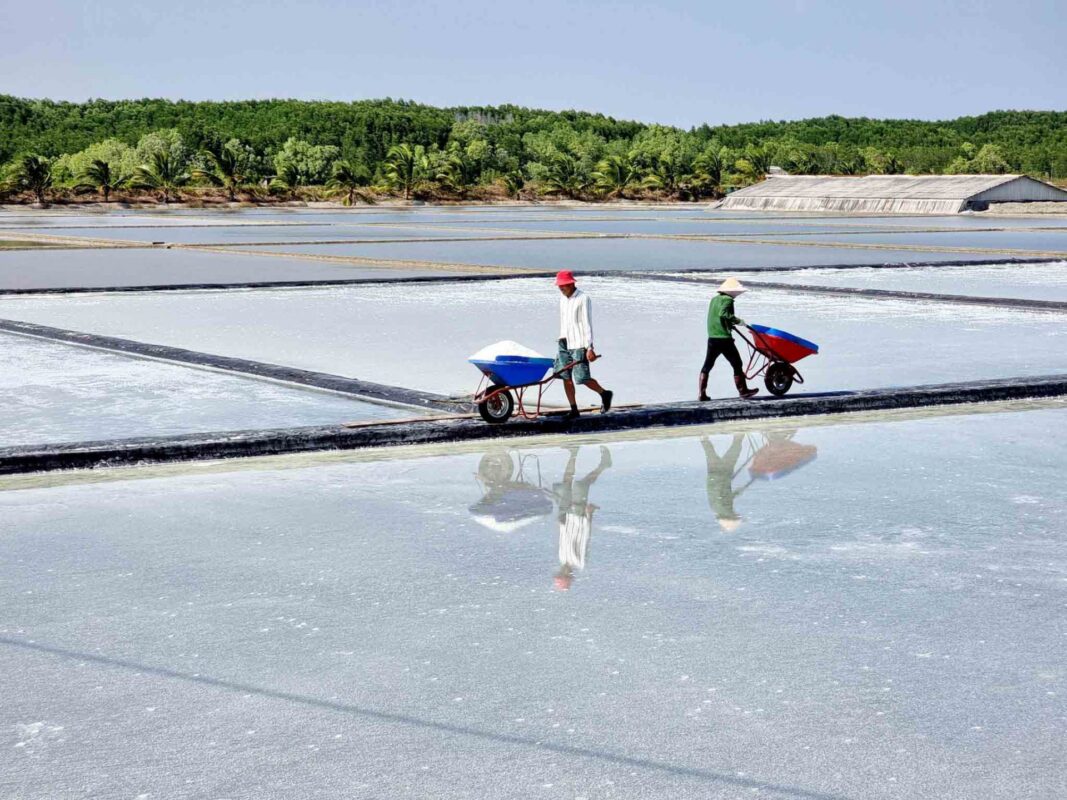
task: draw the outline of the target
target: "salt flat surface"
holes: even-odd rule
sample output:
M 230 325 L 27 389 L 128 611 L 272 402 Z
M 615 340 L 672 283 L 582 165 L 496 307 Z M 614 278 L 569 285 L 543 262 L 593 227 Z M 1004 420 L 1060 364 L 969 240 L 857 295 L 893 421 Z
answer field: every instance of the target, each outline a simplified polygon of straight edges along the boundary
M 650 441 L 572 440 L 573 448 L 501 447 L 420 458 L 393 450 L 384 461 L 309 457 L 267 470 L 236 464 L 230 473 L 193 468 L 164 476 L 1 492 L 0 659 L 6 690 L 0 714 L 0 794 L 6 797 L 185 798 L 680 798 L 926 799 L 1051 798 L 1067 795 L 1064 605 L 1067 600 L 1065 449 L 1048 431 L 1063 429 L 1065 410 L 1050 410 L 787 430 L 779 427 Z M 526 520 L 502 534 L 487 520 Z
M 804 241 L 884 245 L 890 247 L 895 244 L 913 246 L 947 247 L 981 249 L 1013 249 L 1034 251 L 1067 252 L 1067 228 L 1056 231 L 1034 230 L 1002 231 L 964 231 L 918 233 L 909 231 L 895 232 L 857 233 L 841 236 L 833 233 L 805 236 Z M 775 233 L 772 238 L 787 241 L 797 237 L 793 234 Z
M 190 250 L 139 249 L 80 249 L 76 250 L 42 250 L 0 251 L 0 289 L 36 289 L 174 285 L 276 281 L 327 280 L 365 278 L 395 278 L 455 274 L 449 271 L 383 268 L 324 262 L 311 259 L 264 257 L 237 253 L 201 252 Z
M 805 266 L 864 263 L 869 264 L 959 260 L 968 256 L 957 252 L 946 253 L 797 245 L 787 242 L 780 245 L 703 241 L 631 239 L 573 239 L 567 240 L 440 242 L 322 245 L 283 245 L 258 248 L 265 251 L 313 255 L 318 254 L 468 264 L 553 270 L 564 268 L 599 270 L 727 269 L 740 267 Z
M 775 282 L 939 293 L 978 296 L 1067 301 L 1067 260 L 1049 263 L 951 266 L 889 269 L 820 270 L 814 269 L 775 273 L 772 278 Z
M 470 354 L 503 338 L 552 355 L 558 334 L 558 292 L 548 279 L 511 279 L 476 283 L 343 287 L 317 289 L 17 298 L 0 298 L 0 316 L 73 329 L 310 369 L 447 394 L 469 394 L 481 375 L 465 361 Z M 747 321 L 779 327 L 820 344 L 822 351 L 798 364 L 807 381 L 803 389 L 816 392 L 1067 372 L 1067 328 L 1064 315 L 927 303 L 805 296 L 781 291 L 753 291 L 737 300 L 737 313 Z M 594 365 L 594 374 L 616 392 L 616 402 L 657 402 L 693 398 L 706 344 L 706 308 L 715 287 L 646 280 L 612 278 L 581 281 L 593 299 L 596 348 L 606 357 Z M 721 360 L 712 373 L 711 391 L 720 397 L 735 394 L 729 370 Z M 562 391 L 553 391 L 552 401 L 562 402 Z
M 296 224 L 257 224 L 243 223 L 239 225 L 210 224 L 200 225 L 170 225 L 155 227 L 141 225 L 126 227 L 111 226 L 98 228 L 49 226 L 47 231 L 49 235 L 150 243 L 157 242 L 192 244 L 218 244 L 222 245 L 252 243 L 293 242 L 376 239 L 402 239 L 427 237 L 463 239 L 487 236 L 513 237 L 525 234 L 505 231 L 489 232 L 453 230 L 448 225 L 411 227 L 406 225 L 330 224 L 314 225 Z M 27 228 L 8 228 L 10 235 L 15 236 L 19 233 L 31 233 L 42 234 L 42 230 Z
M 162 436 L 189 432 L 283 427 L 414 416 L 420 412 L 360 402 L 336 395 L 215 372 L 167 364 L 19 336 L 0 333 L 0 446 L 82 441 L 147 436 Z

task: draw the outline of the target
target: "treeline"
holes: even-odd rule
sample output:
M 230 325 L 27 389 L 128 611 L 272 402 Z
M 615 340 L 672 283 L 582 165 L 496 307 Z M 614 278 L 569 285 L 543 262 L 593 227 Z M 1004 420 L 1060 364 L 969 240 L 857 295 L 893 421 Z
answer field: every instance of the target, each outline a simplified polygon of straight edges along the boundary
M 554 196 L 588 199 L 624 197 L 709 198 L 761 179 L 773 165 L 798 174 L 1022 172 L 1046 179 L 1067 179 L 1067 112 L 998 112 L 944 122 L 830 118 L 682 129 L 620 120 L 585 112 L 547 112 L 511 106 L 440 108 L 393 100 L 346 103 L 279 100 L 199 103 L 143 100 L 61 103 L 0 96 L 0 161 L 6 194 L 45 200 L 93 194 L 104 199 L 150 191 L 165 203 L 189 191 L 234 199 L 342 197 L 348 203 L 390 195 L 428 199 Z

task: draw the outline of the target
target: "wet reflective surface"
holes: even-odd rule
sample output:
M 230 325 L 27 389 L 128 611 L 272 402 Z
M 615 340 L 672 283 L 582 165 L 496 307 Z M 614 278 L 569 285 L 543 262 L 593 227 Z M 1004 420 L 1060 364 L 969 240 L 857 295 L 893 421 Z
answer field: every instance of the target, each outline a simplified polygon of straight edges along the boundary
M 371 286 L 309 290 L 214 292 L 50 298 L 0 298 L 0 316 L 326 372 L 445 394 L 469 394 L 476 388 L 480 375 L 465 359 L 494 340 L 509 339 L 550 354 L 557 338 L 557 293 L 549 280 L 520 279 L 447 285 Z M 1067 370 L 1065 315 L 944 304 L 811 296 L 754 290 L 737 300 L 737 313 L 747 321 L 779 327 L 820 344 L 820 353 L 797 363 L 806 382 L 791 391 L 831 391 L 1052 373 Z M 591 279 L 582 283 L 594 302 L 598 351 L 606 356 L 592 367 L 594 375 L 616 393 L 616 403 L 693 400 L 706 343 L 705 317 L 713 287 L 636 279 Z M 735 396 L 731 372 L 721 363 L 711 373 L 711 396 Z M 549 401 L 563 402 L 562 389 L 551 388 Z M 580 390 L 582 404 L 594 401 L 594 394 Z
M 780 245 L 728 242 L 634 239 L 572 239 L 568 240 L 457 242 L 429 242 L 335 245 L 287 245 L 258 248 L 275 252 L 412 260 L 527 268 L 552 271 L 564 268 L 595 270 L 619 270 L 722 269 L 732 267 L 799 266 L 851 263 L 899 263 L 919 260 L 928 261 L 960 260 L 960 253 L 923 252 L 921 258 L 913 251 L 882 249 L 871 250 L 795 245 L 786 242 Z
M 1067 732 L 1063 609 L 1067 594 L 1065 455 L 1053 432 L 1066 422 L 1062 403 L 1037 410 L 790 428 L 779 426 L 690 429 L 667 438 L 603 437 L 347 456 L 325 456 L 154 471 L 48 477 L 51 486 L 32 489 L 25 479 L 0 479 L 4 556 L 0 561 L 0 665 L 7 695 L 0 709 L 0 793 L 15 797 L 443 797 L 912 798 L 1057 797 L 1067 788 L 1061 745 Z
M 1067 301 L 1067 260 L 1049 263 L 927 267 L 923 268 L 832 270 L 801 270 L 793 272 L 777 272 L 766 277 L 776 282 L 860 288 L 867 288 L 975 296 Z
M 370 404 L 324 392 L 312 391 L 234 375 L 118 355 L 75 346 L 0 333 L 0 446 L 87 441 L 210 431 L 284 427 L 419 416 L 419 411 Z
M 27 250 L 0 252 L 0 289 L 92 288 L 285 281 L 341 280 L 360 278 L 396 278 L 456 274 L 441 270 L 393 269 L 378 269 L 368 266 L 244 254 L 155 249 L 81 249 L 77 250 Z

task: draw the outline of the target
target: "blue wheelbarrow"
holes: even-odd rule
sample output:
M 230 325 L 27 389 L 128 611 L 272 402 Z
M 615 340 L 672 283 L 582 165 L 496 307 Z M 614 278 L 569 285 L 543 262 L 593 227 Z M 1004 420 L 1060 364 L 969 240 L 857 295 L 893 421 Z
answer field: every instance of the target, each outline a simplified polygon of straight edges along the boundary
M 473 398 L 482 419 L 490 424 L 503 424 L 516 413 L 524 419 L 531 420 L 542 416 L 542 401 L 548 386 L 564 372 L 577 365 L 580 361 L 574 361 L 556 370 L 552 370 L 555 362 L 552 358 L 509 355 L 500 355 L 491 360 L 469 359 L 482 373 L 483 377 Z M 536 403 L 533 408 L 526 408 L 526 392 L 535 388 L 537 392 Z

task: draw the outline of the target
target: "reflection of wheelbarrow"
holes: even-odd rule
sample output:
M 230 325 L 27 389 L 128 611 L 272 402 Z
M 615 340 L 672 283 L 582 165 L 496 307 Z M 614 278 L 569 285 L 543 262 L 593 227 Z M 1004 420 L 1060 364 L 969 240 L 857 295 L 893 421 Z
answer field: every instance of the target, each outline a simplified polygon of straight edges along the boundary
M 518 464 L 518 471 L 511 452 L 504 450 L 494 450 L 483 455 L 479 464 L 477 478 L 483 489 L 484 495 L 479 501 L 470 506 L 470 511 L 476 522 L 495 532 L 509 533 L 524 527 L 551 513 L 554 507 L 549 489 L 543 488 L 539 462 L 536 456 L 525 456 L 515 453 Z M 537 470 L 536 483 L 524 474 L 527 458 L 533 459 Z
M 768 391 L 777 396 L 783 396 L 795 382 L 803 385 L 804 380 L 794 363 L 808 356 L 819 352 L 819 347 L 814 343 L 784 331 L 760 325 L 747 325 L 751 339 L 737 328 L 738 335 L 749 345 L 750 353 L 747 365 L 745 369 L 746 378 L 750 380 L 762 375 Z
M 481 416 L 488 424 L 503 424 L 515 413 L 525 419 L 535 419 L 542 414 L 542 401 L 548 386 L 564 372 L 577 365 L 580 361 L 574 361 L 548 374 L 555 362 L 552 358 L 509 355 L 499 355 L 491 360 L 470 359 L 470 363 L 474 364 L 483 374 L 483 378 L 476 391 L 473 399 Z M 536 387 L 537 391 L 536 406 L 528 410 L 524 404 L 526 390 Z
M 768 437 L 767 444 L 755 453 L 749 467 L 749 473 L 754 479 L 775 480 L 784 477 L 814 460 L 817 456 L 817 446 L 799 443 L 792 440 L 792 432 L 782 437 Z

